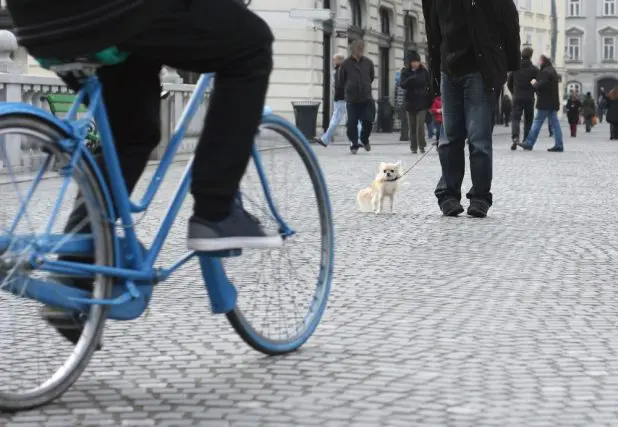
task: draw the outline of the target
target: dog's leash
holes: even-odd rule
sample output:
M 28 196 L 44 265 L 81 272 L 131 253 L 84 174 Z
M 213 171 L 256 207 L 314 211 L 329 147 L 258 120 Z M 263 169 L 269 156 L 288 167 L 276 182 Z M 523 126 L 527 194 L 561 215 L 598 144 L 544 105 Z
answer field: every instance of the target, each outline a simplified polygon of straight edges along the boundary
M 391 182 L 396 181 L 402 178 L 407 174 L 418 164 L 433 150 L 434 146 L 435 145 L 431 145 L 427 151 L 411 166 L 402 174 L 397 177 L 397 178 L 389 180 Z

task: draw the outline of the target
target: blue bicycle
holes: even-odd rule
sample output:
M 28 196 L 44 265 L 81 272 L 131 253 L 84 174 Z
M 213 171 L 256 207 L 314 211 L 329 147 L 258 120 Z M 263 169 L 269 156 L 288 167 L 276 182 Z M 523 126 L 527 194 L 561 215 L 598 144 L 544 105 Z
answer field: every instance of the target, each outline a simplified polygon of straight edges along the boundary
M 140 317 L 147 309 L 155 286 L 195 257 L 199 260 L 213 314 L 225 313 L 236 332 L 254 349 L 272 356 L 297 350 L 314 332 L 326 307 L 333 270 L 333 225 L 327 187 L 316 158 L 305 138 L 292 124 L 277 116 L 265 112 L 252 154 L 252 162 L 242 182 L 237 202 L 259 219 L 274 223 L 285 240 L 283 248 L 271 251 L 229 251 L 218 253 L 185 253 L 169 265 L 160 268 L 156 263 L 189 191 L 192 161 L 188 162 L 169 205 L 148 248 L 138 239 L 139 213 L 146 213 L 162 184 L 190 122 L 205 97 L 212 75 L 201 76 L 164 154 L 139 203 L 132 202 L 124 184 L 96 72 L 98 67 L 114 63 L 99 54 L 77 60 L 46 65 L 57 72 L 79 72 L 87 78 L 65 120 L 27 104 L 0 103 L 0 163 L 6 173 L 0 183 L 0 291 L 0 360 L 0 409 L 15 411 L 46 404 L 64 393 L 78 378 L 100 344 L 106 319 L 131 320 Z M 74 312 L 85 325 L 81 337 L 73 348 L 37 316 L 42 304 Z M 27 174 L 15 154 L 25 142 L 40 157 L 40 169 L 34 174 Z M 96 123 L 105 164 L 103 171 L 86 145 L 92 118 Z M 77 208 L 85 209 L 88 218 L 67 232 L 65 225 L 70 211 Z M 95 282 L 92 290 L 68 285 L 57 277 Z M 59 364 L 34 362 L 47 353 L 63 361 Z M 77 111 L 86 98 L 90 100 L 86 116 L 77 118 Z M 17 321 L 30 312 L 36 313 L 22 323 Z M 274 163 L 272 172 L 266 173 L 269 159 Z M 292 191 L 279 191 L 284 185 L 291 185 Z M 78 257 L 86 257 L 95 262 L 80 262 Z M 89 223 L 90 233 L 79 232 Z M 297 178 L 304 170 L 308 179 Z M 40 328 L 43 337 L 33 337 Z M 66 201 L 74 202 L 73 206 L 65 206 Z M 292 169 L 295 177 L 289 183 Z M 10 367 L 22 363 L 14 370 Z

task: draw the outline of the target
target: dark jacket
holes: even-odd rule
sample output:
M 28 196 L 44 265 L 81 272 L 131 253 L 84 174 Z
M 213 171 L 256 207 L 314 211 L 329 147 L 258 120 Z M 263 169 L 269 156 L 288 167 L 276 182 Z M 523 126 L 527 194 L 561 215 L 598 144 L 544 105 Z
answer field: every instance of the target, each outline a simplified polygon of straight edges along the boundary
M 503 96 L 501 105 L 503 113 L 506 114 L 510 114 L 512 110 L 512 103 L 511 99 L 507 96 Z
M 579 119 L 580 113 L 582 106 L 581 102 L 577 99 L 568 98 L 566 106 L 566 111 L 567 117 L 569 124 L 579 124 Z
M 540 110 L 551 110 L 556 111 L 560 110 L 560 100 L 558 75 L 550 60 L 546 59 L 545 63 L 541 67 L 538 79 L 534 86 L 537 96 L 536 108 Z
M 521 63 L 521 68 L 508 74 L 507 86 L 512 95 L 515 102 L 522 101 L 529 101 L 534 99 L 534 89 L 530 83 L 533 78 L 538 80 L 539 68 L 533 65 L 530 59 L 522 58 Z
M 416 71 L 408 67 L 401 71 L 400 86 L 405 89 L 404 98 L 404 109 L 409 112 L 425 110 L 429 108 L 427 94 L 431 84 L 430 79 L 430 75 L 427 69 L 421 65 Z
M 171 2 L 171 0 L 117 0 L 113 2 L 97 0 L 61 1 L 50 3 L 50 0 L 7 0 L 7 6 L 14 24 L 16 36 L 19 44 L 27 48 L 30 54 L 36 57 L 70 57 L 93 53 L 118 44 L 139 33 L 158 17 Z
M 582 114 L 583 116 L 588 118 L 594 116 L 596 113 L 596 107 L 594 99 L 591 97 L 586 96 L 582 104 Z
M 344 88 L 343 86 L 339 84 L 340 74 L 341 65 L 337 65 L 333 74 L 334 99 L 334 101 L 341 101 L 345 99 Z
M 364 56 L 358 60 L 352 57 L 347 58 L 340 66 L 338 82 L 339 90 L 343 90 L 346 102 L 356 103 L 369 101 L 373 99 L 372 90 L 372 83 L 375 78 L 374 63 L 368 58 Z
M 470 52 L 474 52 L 474 66 L 482 75 L 487 89 L 499 91 L 506 81 L 507 72 L 519 69 L 520 57 L 519 14 L 512 0 L 467 0 L 460 2 L 467 4 L 463 11 L 458 11 L 450 4 L 461 3 L 448 0 L 422 0 L 428 44 L 430 70 L 442 70 L 447 73 L 457 71 L 452 69 L 463 67 L 466 60 L 470 62 Z M 463 20 L 467 25 L 463 27 L 469 31 L 468 45 L 460 43 L 464 33 L 459 23 Z M 433 80 L 435 93 L 439 94 L 439 79 L 436 71 Z M 443 65 L 442 60 L 448 62 Z
M 618 99 L 613 100 L 609 97 L 607 101 L 607 106 L 606 121 L 611 124 L 616 125 L 618 125 Z

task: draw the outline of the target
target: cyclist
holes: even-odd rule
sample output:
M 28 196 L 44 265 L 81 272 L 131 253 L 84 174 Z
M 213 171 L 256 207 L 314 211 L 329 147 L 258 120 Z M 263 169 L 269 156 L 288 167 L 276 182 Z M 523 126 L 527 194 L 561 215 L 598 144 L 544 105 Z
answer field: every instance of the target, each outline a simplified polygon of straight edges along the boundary
M 103 98 L 115 140 L 121 168 L 128 191 L 132 191 L 146 166 L 151 152 L 160 143 L 160 72 L 163 65 L 199 73 L 214 72 L 216 77 L 203 130 L 196 148 L 191 188 L 195 204 L 188 228 L 188 247 L 193 250 L 212 251 L 240 248 L 265 248 L 281 246 L 282 240 L 279 235 L 267 234 L 256 219 L 244 211 L 239 203 L 234 203 L 241 179 L 246 169 L 264 105 L 269 78 L 273 66 L 272 53 L 273 34 L 267 24 L 242 3 L 234 0 L 67 0 L 51 4 L 48 0 L 7 0 L 7 6 L 14 22 L 17 39 L 33 56 L 41 58 L 68 58 L 95 53 L 112 46 L 130 54 L 124 62 L 99 68 L 98 76 L 103 86 Z M 81 334 L 81 324 L 75 324 L 73 314 L 44 309 L 44 317 L 74 344 Z M 77 202 L 66 227 L 66 232 L 88 232 L 88 226 L 74 230 L 85 217 L 85 208 Z M 73 90 L 79 89 L 79 80 L 70 76 L 61 76 Z M 91 288 L 91 284 L 73 281 L 74 286 Z

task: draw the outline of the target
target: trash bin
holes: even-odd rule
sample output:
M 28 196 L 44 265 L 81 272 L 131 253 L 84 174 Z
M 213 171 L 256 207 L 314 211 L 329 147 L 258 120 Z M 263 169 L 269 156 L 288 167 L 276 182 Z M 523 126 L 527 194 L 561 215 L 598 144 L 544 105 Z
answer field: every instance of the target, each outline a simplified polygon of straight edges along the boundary
M 393 119 L 394 113 L 393 109 L 390 104 L 390 97 L 382 97 L 378 102 L 378 110 L 377 127 L 377 131 L 383 133 L 391 133 L 393 130 Z
M 306 101 L 300 101 L 296 102 L 292 102 L 293 110 L 294 108 L 295 122 L 296 126 L 307 139 L 313 139 L 316 135 L 317 119 L 320 102 Z

